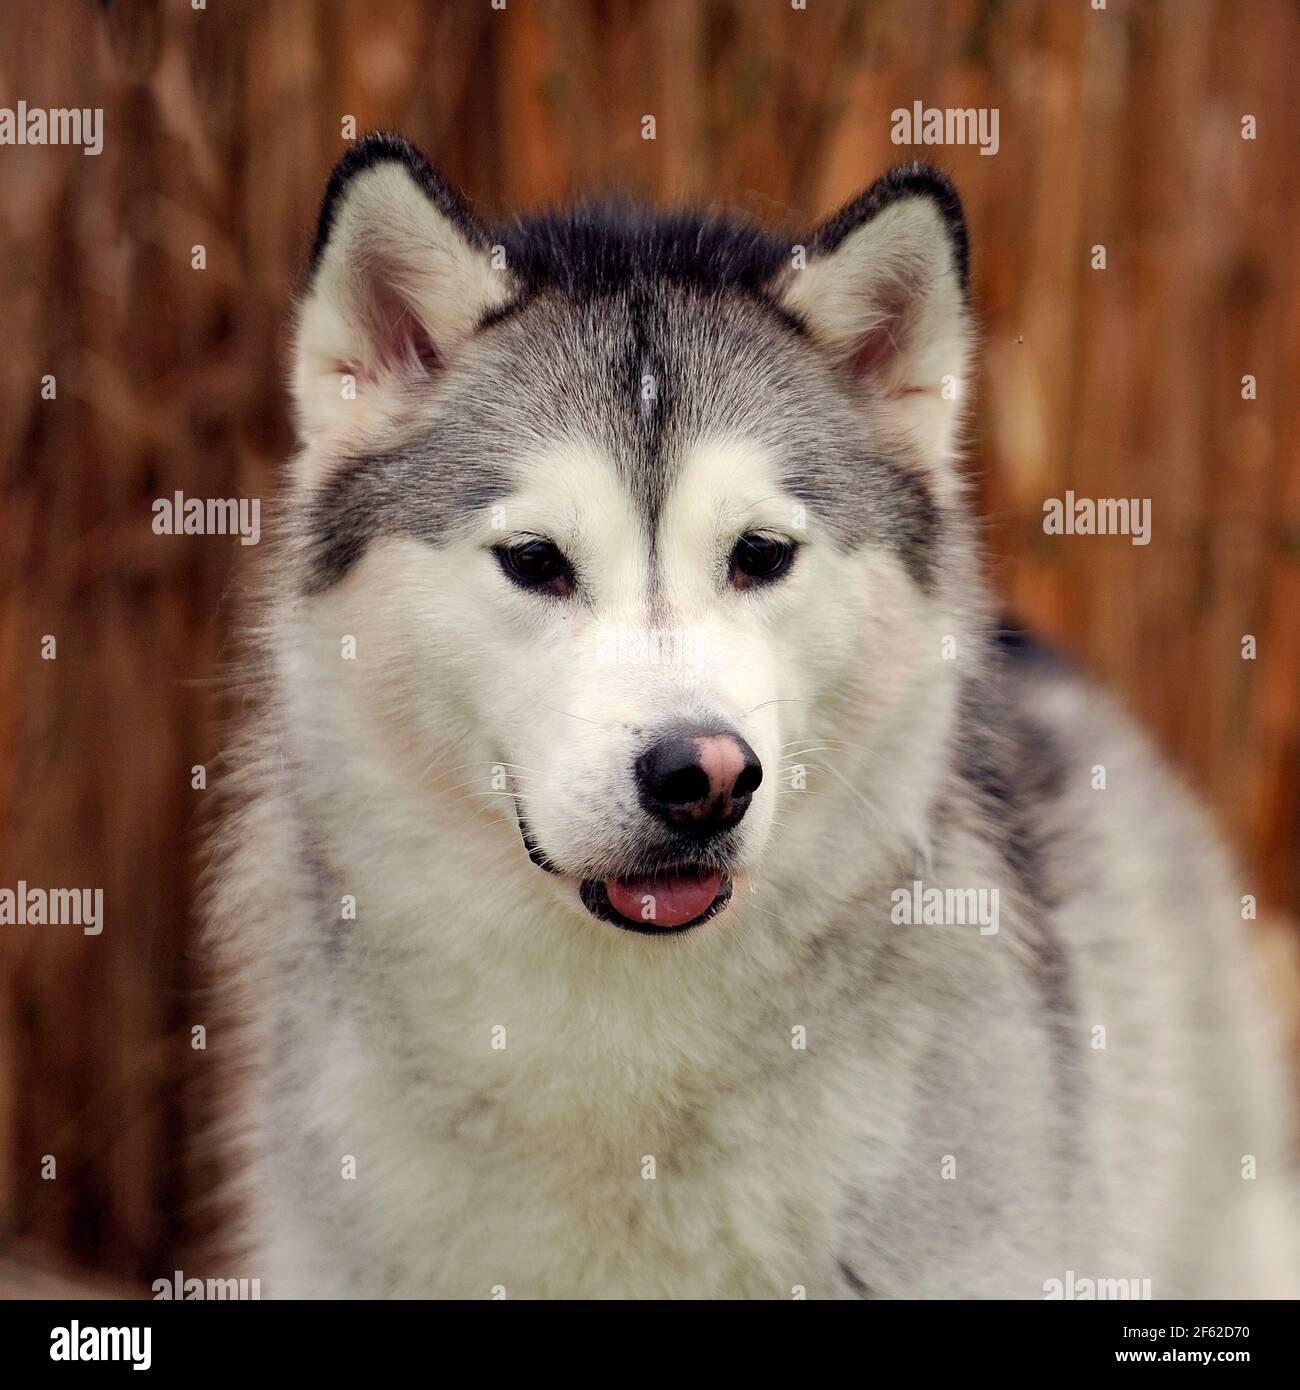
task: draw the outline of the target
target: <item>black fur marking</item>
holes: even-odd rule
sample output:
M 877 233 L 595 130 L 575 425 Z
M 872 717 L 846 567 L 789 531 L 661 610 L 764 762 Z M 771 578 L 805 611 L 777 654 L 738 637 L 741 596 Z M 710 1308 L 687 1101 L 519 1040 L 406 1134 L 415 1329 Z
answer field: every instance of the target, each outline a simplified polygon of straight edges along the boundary
M 299 820 L 298 840 L 303 861 L 308 873 L 307 881 L 311 886 L 315 901 L 313 905 L 323 926 L 321 939 L 326 957 L 332 961 L 341 957 L 345 948 L 347 927 L 351 924 L 343 919 L 340 906 L 341 896 L 336 893 L 336 883 L 327 858 L 319 846 L 307 839 L 304 827 L 307 822 Z
M 1045 875 L 1045 848 L 1038 814 L 1060 794 L 1064 768 L 1052 734 L 1042 725 L 1021 712 L 1003 713 L 1001 733 L 1008 743 L 1000 750 L 975 742 L 961 769 L 964 777 L 988 805 L 1004 836 L 998 848 L 1028 902 L 1048 912 L 1057 904 L 1054 892 Z
M 408 536 L 434 543 L 444 539 L 460 519 L 490 505 L 506 488 L 504 473 L 480 456 L 469 469 L 450 464 L 465 451 L 448 430 L 435 430 L 411 448 L 359 457 L 344 462 L 323 481 L 305 505 L 301 523 L 308 547 L 307 570 L 302 589 L 307 594 L 320 594 L 344 578 L 376 536 Z
M 662 463 L 665 424 L 669 416 L 671 386 L 665 351 L 661 351 L 657 340 L 663 338 L 668 349 L 667 330 L 648 290 L 638 287 L 628 294 L 628 315 L 631 330 L 626 350 L 625 367 L 630 402 L 642 463 L 635 476 L 639 506 L 646 519 L 649 548 L 650 597 L 656 599 L 661 589 L 658 555 L 658 529 L 664 494 L 665 470 Z
M 957 272 L 964 299 L 968 297 L 969 277 L 969 240 L 961 201 L 956 189 L 946 176 L 932 166 L 917 162 L 911 162 L 894 168 L 876 180 L 870 188 L 847 204 L 818 230 L 811 249 L 815 255 L 824 255 L 834 251 L 850 233 L 874 218 L 887 207 L 908 197 L 924 197 L 934 203 L 944 220 L 952 245 Z
M 846 1282 L 857 1298 L 868 1299 L 872 1297 L 871 1290 L 861 1279 L 846 1261 L 838 1261 L 838 1266 Z
M 516 288 L 516 298 L 485 315 L 479 327 L 490 327 L 519 313 L 533 298 L 551 291 L 578 303 L 595 299 L 625 300 L 632 310 L 633 324 L 639 325 L 638 306 L 649 306 L 663 285 L 692 289 L 713 297 L 734 291 L 758 304 L 791 336 L 810 337 L 806 323 L 774 298 L 771 291 L 788 263 L 793 242 L 741 218 L 686 209 L 664 212 L 628 201 L 582 202 L 568 208 L 523 217 L 490 228 L 490 240 L 504 248 L 506 265 Z
M 963 700 L 963 724 L 966 734 L 959 770 L 1002 833 L 998 848 L 1026 900 L 1045 916 L 1058 904 L 1047 875 L 1043 814 L 1059 797 L 1065 780 L 1065 762 L 1051 732 L 1015 703 L 1015 693 L 1005 687 L 1019 678 L 1019 672 L 999 672 L 992 689 L 967 685 Z M 1016 663 L 1027 658 L 1018 650 L 1011 659 Z
M 536 866 L 549 873 L 558 874 L 562 871 L 555 867 L 549 857 L 541 847 L 533 835 L 530 827 L 519 807 L 518 798 L 515 802 L 517 820 L 524 846 L 530 859 Z
M 913 581 L 926 592 L 932 592 L 934 585 L 935 555 L 943 536 L 941 512 L 924 481 L 915 471 L 889 460 L 881 460 L 877 465 L 882 481 L 884 503 L 879 509 L 881 538 L 896 549 Z
M 328 477 L 306 507 L 305 530 L 310 537 L 311 554 L 305 592 L 311 594 L 321 593 L 343 578 L 364 553 L 372 533 L 375 508 L 371 505 L 379 485 L 375 460 L 359 459 L 344 464 Z
M 1014 667 L 1023 672 L 1039 670 L 1045 673 L 1071 674 L 1075 672 L 1075 666 L 1059 649 L 1025 629 L 1014 626 L 1002 626 L 994 633 L 994 639 L 1003 656 L 1005 668 Z
M 826 461 L 830 467 L 814 468 L 815 455 L 804 462 L 798 471 L 785 474 L 785 485 L 820 516 L 843 545 L 856 546 L 870 538 L 895 550 L 913 581 L 926 593 L 934 592 L 937 553 L 943 537 L 943 514 L 922 477 L 907 465 L 873 454 L 854 452 L 851 457 Z M 841 496 L 846 479 L 852 479 L 852 499 Z
M 810 340 L 812 336 L 808 324 L 801 315 L 781 304 L 773 302 L 771 308 L 777 317 L 794 336 L 805 339 Z
M 682 210 L 662 213 L 626 202 L 592 203 L 521 219 L 494 229 L 494 237 L 505 247 L 508 270 L 528 296 L 554 289 L 573 299 L 611 296 L 625 292 L 635 283 L 664 282 L 712 291 L 732 289 L 765 299 L 767 288 L 788 262 L 791 243 L 761 227 L 736 219 Z
M 474 245 L 485 245 L 484 233 L 469 213 L 465 205 L 432 168 L 418 149 L 396 134 L 382 131 L 369 134 L 357 141 L 334 166 L 322 201 L 315 238 L 309 261 L 309 278 L 314 275 L 329 240 L 338 211 L 349 184 L 360 173 L 385 163 L 398 163 L 407 170 L 413 181 L 443 215 Z
M 959 772 L 980 802 L 984 821 L 998 828 L 997 848 L 1019 890 L 1024 903 L 1026 939 L 1052 1045 L 1065 1114 L 1063 1127 L 1069 1131 L 1076 1121 L 1077 1007 L 1072 969 L 1066 945 L 1057 934 L 1054 917 L 1060 898 L 1048 872 L 1051 813 L 1065 786 L 1067 767 L 1064 753 L 1050 730 L 1031 715 L 1024 688 L 1055 669 L 1048 650 L 1025 633 L 1006 627 L 997 634 L 992 674 L 964 690 L 961 715 L 962 738 Z M 1075 1151 L 1068 1136 L 1062 1140 L 1067 1182 Z
M 525 306 L 526 301 L 521 298 L 517 297 L 488 310 L 482 315 L 476 326 L 476 331 L 481 332 L 508 321 L 518 314 Z
M 664 357 L 658 348 L 657 338 L 665 335 L 666 326 L 656 321 L 660 316 L 655 314 L 653 301 L 646 292 L 638 290 L 629 295 L 628 309 L 631 329 L 626 358 L 628 382 L 636 418 L 650 453 L 656 453 L 660 447 L 670 385 Z M 652 513 L 652 522 L 658 518 Z

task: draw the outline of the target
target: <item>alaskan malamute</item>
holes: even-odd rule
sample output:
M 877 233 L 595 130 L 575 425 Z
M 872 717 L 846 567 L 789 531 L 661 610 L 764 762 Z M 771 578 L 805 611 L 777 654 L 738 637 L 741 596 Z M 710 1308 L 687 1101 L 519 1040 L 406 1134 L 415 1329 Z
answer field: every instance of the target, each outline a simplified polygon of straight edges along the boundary
M 214 863 L 213 936 L 237 968 L 256 1081 L 236 1113 L 249 1153 L 250 1273 L 283 1296 L 674 1297 L 1054 1296 L 1089 1286 L 1170 1296 L 1286 1291 L 1291 1267 L 1286 1093 L 1249 974 L 1240 880 L 1193 801 L 1118 713 L 1052 654 L 994 622 L 959 457 L 972 354 L 966 225 L 952 184 L 925 165 L 897 167 L 813 233 L 792 239 L 729 217 L 601 203 L 484 228 L 407 142 L 382 134 L 357 143 L 329 180 L 298 324 L 292 381 L 300 432 L 250 669 L 255 692 Z

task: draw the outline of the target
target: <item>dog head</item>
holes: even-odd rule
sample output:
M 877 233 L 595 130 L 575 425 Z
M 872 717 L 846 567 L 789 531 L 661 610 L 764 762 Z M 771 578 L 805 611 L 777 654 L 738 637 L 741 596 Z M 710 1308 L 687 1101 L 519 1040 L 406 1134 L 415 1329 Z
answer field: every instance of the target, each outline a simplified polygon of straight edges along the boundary
M 366 796 L 437 825 L 439 833 L 543 871 L 576 915 L 657 936 L 696 926 L 727 907 L 736 880 L 752 883 L 799 851 L 799 835 L 834 839 L 846 805 L 895 829 L 918 789 L 899 785 L 900 752 L 943 716 L 940 639 L 954 625 L 949 566 L 961 508 L 953 460 L 967 370 L 966 239 L 957 197 L 942 176 L 916 165 L 894 171 L 810 237 L 795 242 L 732 220 L 601 205 L 483 230 L 407 143 L 380 135 L 359 143 L 337 167 L 327 192 L 297 335 L 294 384 L 302 444 L 293 485 L 295 622 L 309 699 L 303 723 L 366 754 Z M 820 781 L 828 805 L 816 815 L 797 804 L 809 781 Z

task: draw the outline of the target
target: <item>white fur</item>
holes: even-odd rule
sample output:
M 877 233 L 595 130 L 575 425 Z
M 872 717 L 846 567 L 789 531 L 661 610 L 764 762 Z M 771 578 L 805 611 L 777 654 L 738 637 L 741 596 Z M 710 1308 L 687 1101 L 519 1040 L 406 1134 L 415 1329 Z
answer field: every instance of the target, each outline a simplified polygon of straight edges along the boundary
M 943 583 L 927 594 L 886 546 L 843 550 L 788 495 L 757 437 L 702 437 L 689 443 L 651 548 L 640 511 L 598 440 L 569 433 L 535 441 L 512 493 L 437 546 L 402 537 L 376 540 L 346 578 L 310 599 L 282 583 L 267 612 L 268 707 L 244 743 L 251 804 L 228 824 L 214 920 L 240 967 L 256 1080 L 239 1115 L 249 1137 L 254 1272 L 277 1295 L 846 1297 L 860 1280 L 876 1294 L 1039 1297 L 1052 1277 L 1152 1277 L 1157 1295 L 1276 1289 L 1292 1269 L 1282 1145 L 1286 1114 L 1272 1061 L 1252 1034 L 1253 1001 L 1231 870 L 1187 799 L 1108 707 L 1068 684 L 1040 710 L 1068 748 L 1067 792 L 1042 813 L 1085 833 L 1086 850 L 1052 868 L 1066 880 L 1057 931 L 1071 946 L 1077 1009 L 1062 1040 L 1079 1094 L 1067 1165 L 1049 1122 L 1063 1099 L 1034 964 L 1037 922 L 951 769 L 959 685 L 983 659 L 975 633 L 984 593 L 955 531 Z M 362 175 L 375 199 L 349 200 L 301 324 L 297 387 L 306 443 L 299 478 L 322 479 L 357 442 L 408 428 L 433 408 L 367 340 L 365 266 L 381 265 L 440 346 L 451 353 L 503 287 L 481 260 L 385 169 Z M 766 770 L 743 828 L 734 902 L 704 927 L 662 939 L 623 932 L 585 912 L 577 882 L 632 834 L 630 767 L 646 729 L 704 713 L 732 723 Z M 834 358 L 852 349 L 899 283 L 923 290 L 870 398 L 925 445 L 927 466 L 947 502 L 961 492 L 950 460 L 961 408 L 936 394 L 940 376 L 965 371 L 966 320 L 934 211 L 908 200 L 853 234 L 786 291 Z M 1003 887 L 1000 932 L 890 926 L 890 891 L 919 871 L 933 887 Z M 491 548 L 520 534 L 553 538 L 583 575 L 582 603 L 546 601 L 507 582 Z M 801 542 L 795 568 L 779 585 L 738 594 L 720 578 L 737 537 L 758 526 Z M 648 663 L 609 660 L 611 630 L 691 633 L 688 658 Z M 516 801 L 559 874 L 547 875 L 523 851 Z M 338 375 L 356 365 L 370 399 L 339 405 Z M 1104 801 L 1087 783 L 1096 762 L 1113 769 Z M 1241 1182 L 1244 1153 L 1258 1155 L 1260 1185 Z M 786 784 L 796 764 L 807 767 L 807 791 Z M 1073 1166 L 1083 1175 L 1067 1200 L 1060 1183 Z M 1268 1267 L 1263 1227 L 1282 1251 Z
M 289 620 L 280 635 L 290 757 L 307 771 L 303 794 L 332 863 L 380 957 L 374 982 L 349 982 L 352 1006 L 422 1062 L 416 1090 L 380 1035 L 367 1038 L 308 999 L 287 1001 L 319 1041 L 310 1107 L 323 1164 L 354 1153 L 361 1167 L 355 1187 L 338 1180 L 337 1201 L 358 1207 L 370 1258 L 402 1271 L 394 1292 L 485 1296 L 499 1283 L 512 1295 L 788 1295 L 796 1284 L 823 1296 L 837 1288 L 833 1256 L 839 1181 L 861 1122 L 851 1069 L 811 1067 L 790 1032 L 802 1024 L 821 1048 L 817 982 L 800 980 L 800 960 L 831 906 L 863 890 L 900 833 L 920 835 L 931 767 L 898 765 L 904 741 L 929 726 L 938 741 L 951 712 L 948 673 L 918 658 L 915 627 L 904 639 L 902 621 L 926 621 L 936 650 L 942 620 L 924 615 L 894 560 L 853 565 L 810 540 L 788 587 L 719 604 L 709 566 L 747 526 L 781 523 L 798 504 L 776 496 L 759 453 L 733 442 L 700 447 L 664 511 L 669 623 L 701 630 L 704 660 L 682 668 L 608 667 L 598 656 L 604 623 L 646 624 L 644 547 L 607 463 L 578 447 L 537 463 L 537 483 L 506 503 L 509 528 L 544 529 L 568 546 L 599 596 L 598 615 L 548 612 L 504 583 L 482 537 L 437 550 L 408 540 L 378 545 L 355 577 Z M 537 837 L 559 863 L 578 865 L 611 837 L 606 798 L 630 762 L 629 727 L 704 707 L 734 721 L 770 771 L 745 824 L 748 863 L 731 910 L 682 942 L 632 937 L 586 915 L 573 876 L 546 876 L 524 856 L 509 798 L 490 793 L 492 764 L 506 758 Z M 333 1294 L 366 1288 L 365 1275 L 332 1266 L 297 1203 L 268 1175 L 268 1288 Z M 809 795 L 780 790 L 781 743 L 833 725 L 874 752 L 834 755 L 854 794 L 815 770 Z M 808 614 L 833 589 L 844 613 L 830 643 L 807 648 Z M 885 826 L 871 809 L 879 782 L 907 786 Z M 871 701 L 837 698 L 872 651 Z M 340 663 L 340 637 L 359 635 L 358 661 Z M 708 1138 L 693 1132 L 694 1111 L 708 1111 Z M 506 1028 L 506 1051 L 491 1050 L 494 1026 Z M 784 802 L 786 825 L 773 843 L 773 822 Z M 296 936 L 291 905 L 278 930 Z M 640 1176 L 648 1154 L 658 1175 Z

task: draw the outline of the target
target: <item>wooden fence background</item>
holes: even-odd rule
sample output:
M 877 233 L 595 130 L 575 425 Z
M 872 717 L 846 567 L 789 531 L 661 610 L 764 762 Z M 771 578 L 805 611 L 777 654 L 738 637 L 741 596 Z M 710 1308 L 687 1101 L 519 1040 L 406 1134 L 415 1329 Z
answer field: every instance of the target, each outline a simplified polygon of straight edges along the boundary
M 787 221 L 824 215 L 900 157 L 928 155 L 956 177 L 967 202 L 985 350 L 973 451 L 998 583 L 1018 613 L 1061 641 L 1130 704 L 1211 803 L 1245 855 L 1266 917 L 1288 924 L 1300 903 L 1300 392 L 1300 238 L 1300 9 L 1285 0 L 889 0 L 533 0 L 384 3 L 380 0 L 171 1 L 9 0 L 0 10 L 0 105 L 103 107 L 104 152 L 0 146 L 0 508 L 0 882 L 101 885 L 112 927 L 97 939 L 64 930 L 0 927 L 0 1250 L 25 1241 L 122 1281 L 148 1281 L 174 1269 L 211 1218 L 209 1169 L 184 1159 L 196 1122 L 185 1083 L 207 1060 L 188 1045 L 205 1004 L 191 949 L 198 807 L 190 767 L 221 767 L 210 682 L 224 639 L 220 605 L 239 547 L 222 539 L 154 537 L 149 502 L 171 494 L 269 497 L 289 444 L 283 387 L 285 324 L 328 167 L 344 149 L 343 120 L 408 133 L 487 217 L 578 189 L 622 188 L 656 199 L 719 202 Z M 1064 494 L 1152 498 L 1154 539 L 1144 548 L 1117 537 L 1043 542 L 1042 500 Z M 893 146 L 889 112 L 912 103 L 999 108 L 1000 151 Z M 41 660 L 42 635 L 57 636 L 57 661 Z M 1257 637 L 1258 659 L 1241 660 L 1242 635 Z M 1106 270 L 1091 269 L 1092 246 L 1106 246 Z M 643 115 L 656 116 L 656 140 L 641 139 Z

